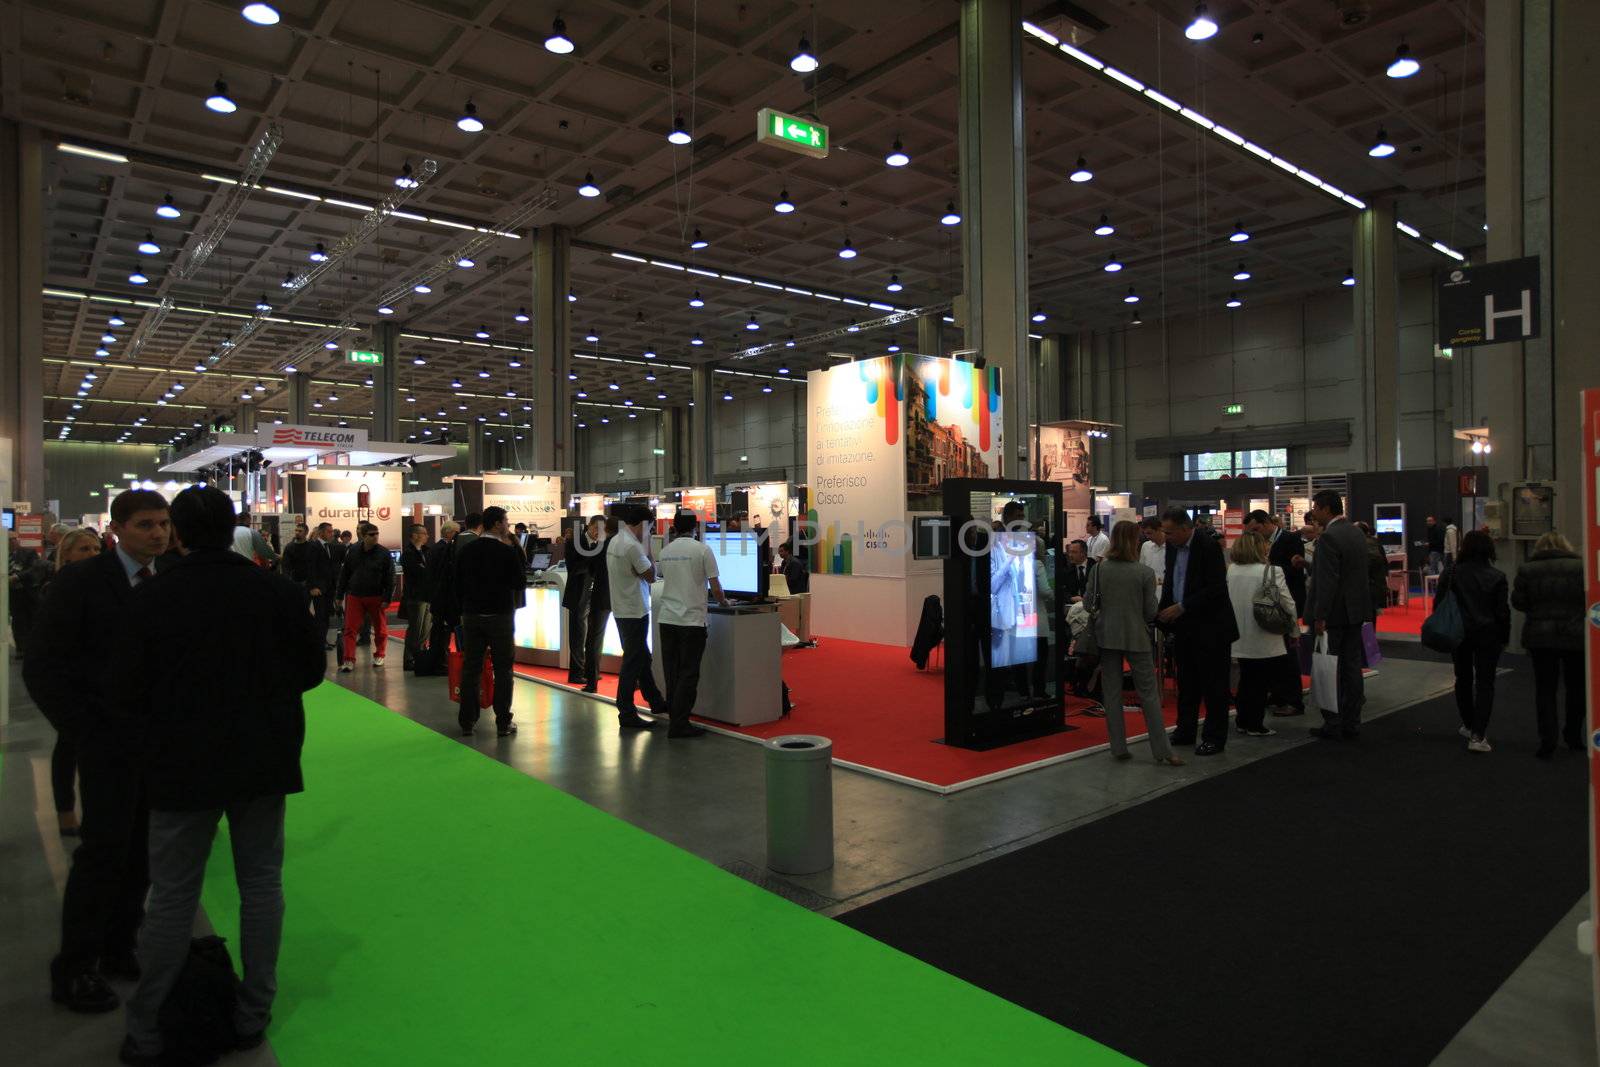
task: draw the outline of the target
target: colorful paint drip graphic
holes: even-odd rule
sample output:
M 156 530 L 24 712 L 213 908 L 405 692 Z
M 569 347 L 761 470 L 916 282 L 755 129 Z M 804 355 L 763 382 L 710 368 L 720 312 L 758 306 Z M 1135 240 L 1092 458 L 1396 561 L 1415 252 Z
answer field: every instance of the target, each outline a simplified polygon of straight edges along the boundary
M 926 415 L 929 422 L 937 422 L 939 398 L 953 401 L 961 407 L 967 409 L 978 429 L 978 447 L 985 452 L 991 447 L 991 425 L 993 415 L 998 412 L 1000 399 L 999 376 L 998 368 L 982 368 L 962 361 L 940 359 L 932 375 L 936 379 L 926 391 Z
M 875 407 L 877 414 L 884 420 L 885 440 L 888 445 L 897 444 L 900 432 L 900 407 L 904 400 L 904 387 L 902 375 L 903 359 L 899 356 L 885 356 L 856 363 L 859 376 L 863 383 L 866 403 Z
M 850 534 L 840 535 L 836 523 L 824 532 L 819 523 L 817 509 L 808 509 L 807 517 L 809 528 L 816 540 L 811 556 L 811 572 L 816 573 L 848 575 L 853 574 L 852 541 Z

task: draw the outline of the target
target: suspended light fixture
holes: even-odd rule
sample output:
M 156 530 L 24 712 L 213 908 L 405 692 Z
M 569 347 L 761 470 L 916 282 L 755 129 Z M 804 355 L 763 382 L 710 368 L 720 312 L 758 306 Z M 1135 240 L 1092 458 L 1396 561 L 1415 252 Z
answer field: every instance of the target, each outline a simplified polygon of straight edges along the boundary
M 1245 264 L 1241 261 L 1233 275 L 1233 280 L 1238 281 L 1249 281 L 1252 276 L 1251 272 L 1246 268 Z
M 485 325 L 480 325 L 475 335 L 478 339 L 487 340 L 491 336 Z
M 258 297 L 258 301 L 255 306 L 255 310 L 259 312 L 271 312 L 272 306 L 265 299 L 264 295 Z
M 694 250 L 700 250 L 708 247 L 709 243 L 703 236 L 699 228 L 695 228 L 689 247 Z
M 1093 174 L 1089 169 L 1084 156 L 1080 154 L 1073 170 L 1069 175 L 1069 180 L 1075 183 L 1084 183 L 1092 180 Z
M 723 401 L 732 401 L 734 398 L 732 393 L 725 391 L 722 397 Z
M 856 321 L 852 320 L 846 328 L 848 332 L 854 333 L 855 332 L 859 332 L 860 327 Z
M 704 341 L 700 333 L 696 332 L 690 339 L 690 344 L 694 346 L 703 346 Z
M 901 346 L 896 342 L 891 340 L 886 347 L 886 351 L 891 354 L 897 353 L 901 351 Z M 764 392 L 771 392 L 771 386 L 765 386 L 763 389 Z
M 427 364 L 427 360 L 420 355 L 413 358 L 413 364 L 417 366 L 424 366 Z
M 328 258 L 323 243 L 317 243 L 312 251 L 308 255 L 308 259 L 313 262 L 324 262 Z
M 688 302 L 688 305 L 693 308 L 698 308 L 703 307 L 705 302 L 698 290 L 695 290 Z
M 757 331 L 762 328 L 753 312 L 745 325 L 746 331 Z
M 1341 285 L 1347 287 L 1354 287 L 1357 283 L 1357 279 L 1353 272 L 1353 269 L 1347 269 L 1346 274 L 1342 280 Z
M 898 135 L 894 141 L 890 151 L 885 159 L 887 165 L 893 167 L 903 167 L 909 164 L 911 158 L 904 150 L 901 140 Z
M 778 374 L 786 376 L 790 374 L 790 371 L 786 363 L 778 367 Z
M 1234 309 L 1242 306 L 1242 301 L 1234 291 L 1230 296 L 1225 306 L 1230 309 Z
M 617 380 L 613 380 L 608 383 L 608 389 L 612 391 L 620 391 L 620 386 Z
M 811 43 L 806 36 L 801 36 L 796 52 L 789 61 L 790 68 L 797 73 L 808 74 L 818 69 L 819 61 L 813 52 Z
M 514 370 L 522 368 L 523 363 L 519 358 L 514 356 L 508 360 L 507 364 L 508 368 Z
M 664 400 L 668 399 L 668 394 L 664 392 L 658 392 L 656 395 L 656 399 L 660 400 Z
M 796 340 L 792 334 L 788 336 L 785 342 L 785 348 L 792 348 L 796 347 Z M 786 369 L 780 372 L 783 373 L 787 373 Z
M 1124 303 L 1131 304 L 1136 304 L 1140 302 L 1140 298 L 1133 286 L 1129 286 L 1127 293 L 1124 298 Z
M 464 255 L 459 257 L 456 262 L 457 269 L 473 269 L 476 265 L 476 261 L 469 256 Z
M 430 286 L 425 283 L 417 283 L 413 288 L 415 293 L 426 295 L 432 292 L 431 286 Z
M 1102 237 L 1109 236 L 1115 233 L 1115 228 L 1110 222 L 1107 214 L 1102 213 L 1098 223 L 1093 231 L 1094 235 L 1098 237 Z
M 1113 256 L 1108 256 L 1106 261 L 1103 266 L 1104 271 L 1110 273 L 1120 272 L 1123 268 L 1123 264 Z
M 1228 240 L 1233 243 L 1242 243 L 1250 240 L 1250 233 L 1244 229 L 1242 222 L 1236 224 L 1234 231 L 1229 235 Z
M 527 313 L 525 308 L 521 307 L 520 306 L 514 318 L 514 320 L 519 323 L 526 323 L 531 321 L 530 317 Z
M 657 377 L 653 370 L 647 370 L 644 380 L 653 382 L 657 380 Z
M 853 247 L 848 235 L 846 235 L 837 253 L 839 258 L 844 259 L 852 259 L 856 257 L 857 253 Z
M 133 272 L 128 276 L 128 280 L 131 284 L 138 285 L 142 285 L 147 284 L 149 279 L 142 271 L 140 266 L 136 261 L 136 266 Z
M 109 318 L 107 323 L 109 327 L 120 327 L 126 325 L 126 321 L 117 315 L 114 315 Z
M 953 226 L 958 225 L 962 221 L 961 216 L 956 209 L 953 201 L 948 201 L 944 213 L 940 219 L 941 224 L 948 226 Z
M 795 205 L 790 199 L 786 187 L 780 191 L 779 197 L 772 207 L 776 213 L 785 214 L 793 213 L 796 209 Z
M 1184 31 L 1187 38 L 1196 41 L 1206 40 L 1214 36 L 1218 31 L 1218 25 L 1209 16 L 1207 3 L 1198 3 L 1195 8 L 1193 18 Z
M 569 293 L 567 295 L 567 299 L 569 303 L 575 303 L 578 299 L 574 291 L 569 289 Z
M 481 379 L 487 379 L 491 377 L 491 372 L 485 367 L 480 367 L 476 375 Z
M 324 343 L 324 348 L 329 351 L 336 351 L 339 349 L 339 345 L 336 341 L 330 340 Z
M 583 182 L 579 185 L 577 190 L 580 196 L 588 198 L 594 198 L 601 195 L 601 190 L 595 182 L 592 172 L 586 172 Z
M 580 386 L 575 391 L 574 396 L 580 399 L 586 399 L 588 395 L 587 391 Z
M 543 42 L 546 49 L 554 54 L 563 55 L 571 54 L 575 49 L 575 44 L 566 34 L 566 27 L 563 19 L 558 16 L 553 21 L 551 32 Z
M 415 189 L 419 184 L 413 176 L 413 169 L 408 160 L 403 165 L 399 174 L 393 181 L 396 186 L 403 189 Z
M 680 114 L 675 117 L 672 127 L 667 136 L 669 143 L 676 145 L 687 145 L 692 143 L 692 137 L 683 116 Z
M 228 95 L 228 89 L 226 83 L 219 79 L 214 84 L 214 93 L 206 99 L 205 106 L 212 111 L 223 114 L 234 113 L 237 109 L 237 105 Z
M 462 132 L 473 133 L 483 132 L 485 125 L 478 116 L 475 104 L 470 98 L 465 103 L 462 114 L 458 119 L 456 125 Z
M 1368 150 L 1368 155 L 1375 158 L 1385 158 L 1395 154 L 1396 148 L 1390 141 L 1386 129 L 1381 126 L 1374 142 Z
M 590 343 L 598 343 L 599 339 L 598 333 L 591 327 L 585 336 L 585 340 Z
M 645 359 L 653 359 L 657 358 L 657 354 L 653 347 L 647 347 L 642 354 Z
M 1046 321 L 1047 317 L 1042 310 L 1042 306 L 1037 305 L 1031 317 L 1031 321 L 1035 323 L 1042 323 Z
M 161 253 L 161 248 L 155 241 L 152 233 L 147 232 L 144 238 L 138 245 L 138 250 L 141 254 L 148 255 L 157 255 Z
M 1415 75 L 1420 69 L 1420 63 L 1412 56 L 1408 45 L 1402 41 L 1398 46 L 1395 53 L 1395 57 L 1386 70 L 1387 76 L 1394 79 L 1403 79 Z
M 377 314 L 388 316 L 391 316 L 395 313 L 393 308 L 388 305 L 382 305 L 377 308 Z
M 253 391 L 259 393 L 266 390 L 265 384 L 258 380 L 253 384 Z
M 898 278 L 898 274 L 891 274 L 891 277 L 886 286 L 886 291 L 891 292 L 898 292 L 902 291 L 904 287 Z
M 162 203 L 155 208 L 155 213 L 160 217 L 174 219 L 181 217 L 181 211 L 175 206 L 172 194 L 168 193 L 164 195 Z
M 1130 319 L 1130 326 L 1137 326 L 1142 325 L 1143 321 L 1140 311 L 1136 308 L 1133 312 Z

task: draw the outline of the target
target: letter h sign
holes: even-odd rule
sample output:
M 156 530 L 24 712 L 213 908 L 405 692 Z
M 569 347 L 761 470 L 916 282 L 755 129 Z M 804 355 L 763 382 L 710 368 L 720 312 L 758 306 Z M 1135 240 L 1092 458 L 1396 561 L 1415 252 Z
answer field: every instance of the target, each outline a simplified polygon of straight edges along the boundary
M 1447 269 L 1438 279 L 1437 306 L 1440 347 L 1451 349 L 1483 345 L 1526 341 L 1540 336 L 1540 262 L 1537 256 Z

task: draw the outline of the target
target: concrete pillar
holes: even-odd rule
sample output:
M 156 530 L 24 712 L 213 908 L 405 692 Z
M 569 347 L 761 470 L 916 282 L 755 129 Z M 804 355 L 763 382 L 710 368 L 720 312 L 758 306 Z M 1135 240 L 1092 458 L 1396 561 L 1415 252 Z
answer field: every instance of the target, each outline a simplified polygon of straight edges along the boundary
M 714 471 L 711 424 L 716 412 L 713 385 L 714 374 L 712 365 L 708 363 L 695 366 L 692 373 L 693 403 L 689 420 L 689 461 L 686 465 L 689 483 L 697 487 L 709 485 Z
M 570 444 L 575 428 L 571 413 L 571 392 L 568 377 L 570 358 L 570 323 L 568 294 L 571 290 L 570 269 L 570 232 L 565 226 L 550 225 L 535 231 L 533 243 L 533 291 L 530 303 L 533 309 L 532 401 L 533 405 L 531 432 L 533 470 L 565 470 L 574 462 Z
M 23 500 L 43 509 L 46 493 L 43 458 L 42 319 L 43 246 L 42 242 L 43 150 L 38 128 L 0 119 L 0 501 Z
M 685 404 L 664 409 L 659 416 L 659 437 L 665 454 L 660 465 L 660 475 L 663 480 L 663 487 L 676 487 L 685 485 L 689 483 L 688 462 L 690 455 L 690 408 Z
M 285 376 L 286 386 L 286 413 L 285 422 L 291 424 L 306 424 L 310 409 L 310 389 L 311 381 L 309 375 L 298 373 L 290 373 Z
M 485 424 L 477 422 L 474 418 L 468 425 L 467 433 L 468 461 L 468 474 L 478 474 L 489 468 L 491 457 L 488 450 L 489 446 L 486 439 Z
M 238 406 L 233 420 L 236 432 L 241 433 L 256 433 L 259 417 L 257 404 L 252 400 L 250 401 L 241 401 Z
M 382 356 L 382 364 L 367 367 L 372 379 L 371 395 L 373 415 L 369 430 L 369 439 L 376 441 L 400 441 L 398 381 L 401 356 L 400 324 L 390 321 L 381 321 L 374 329 L 374 347 Z
M 1054 333 L 1045 335 L 1039 346 L 1038 390 L 1036 396 L 1037 421 L 1044 423 L 1063 420 L 1068 409 L 1067 402 L 1068 366 L 1071 340 L 1067 335 Z
M 943 355 L 943 330 L 942 313 L 937 312 L 919 315 L 916 320 L 917 334 L 916 352 L 926 355 Z
M 1399 470 L 1398 281 L 1396 266 L 1396 235 L 1393 203 L 1381 200 L 1359 213 L 1355 219 L 1352 242 L 1357 283 L 1352 292 L 1355 347 L 1362 374 L 1365 470 Z
M 1010 478 L 1025 470 L 1026 428 L 1032 420 L 1027 367 L 1028 351 L 1025 147 L 1022 129 L 1021 0 L 961 0 L 959 154 L 967 344 L 1002 375 L 1004 454 L 1000 475 Z

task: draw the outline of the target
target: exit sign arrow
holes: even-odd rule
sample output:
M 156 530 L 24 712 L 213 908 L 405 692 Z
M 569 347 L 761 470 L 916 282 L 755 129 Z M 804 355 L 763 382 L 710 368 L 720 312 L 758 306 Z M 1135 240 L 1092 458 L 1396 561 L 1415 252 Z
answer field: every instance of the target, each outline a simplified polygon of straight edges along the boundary
M 829 145 L 829 129 L 826 125 L 765 107 L 758 112 L 757 137 L 758 143 L 769 144 L 816 158 L 827 157 Z

